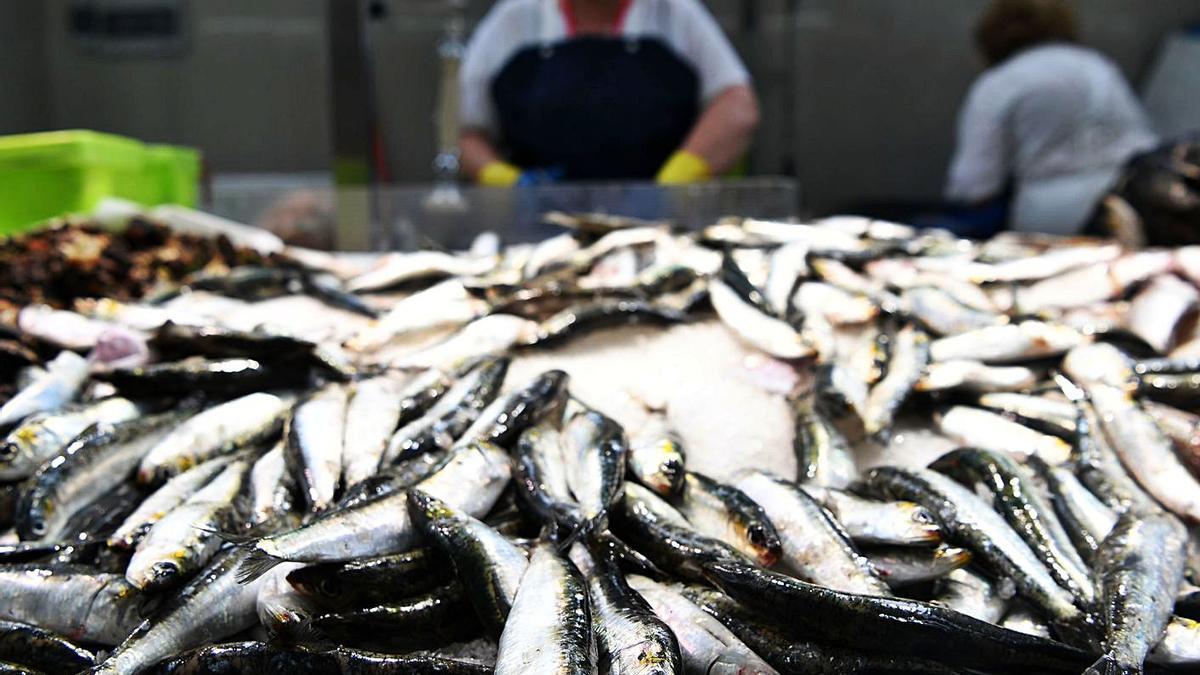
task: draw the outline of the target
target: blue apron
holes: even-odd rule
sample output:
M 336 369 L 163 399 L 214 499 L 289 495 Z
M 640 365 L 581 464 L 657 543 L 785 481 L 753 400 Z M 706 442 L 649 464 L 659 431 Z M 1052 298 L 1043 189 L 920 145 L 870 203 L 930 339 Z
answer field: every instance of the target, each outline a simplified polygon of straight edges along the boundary
M 694 68 L 683 60 L 662 40 L 652 37 L 628 38 L 583 35 L 550 45 L 534 45 L 517 52 L 498 73 L 491 86 L 503 146 L 510 161 L 520 167 L 560 170 L 565 180 L 632 180 L 653 178 L 669 157 L 681 146 L 699 116 L 699 78 Z

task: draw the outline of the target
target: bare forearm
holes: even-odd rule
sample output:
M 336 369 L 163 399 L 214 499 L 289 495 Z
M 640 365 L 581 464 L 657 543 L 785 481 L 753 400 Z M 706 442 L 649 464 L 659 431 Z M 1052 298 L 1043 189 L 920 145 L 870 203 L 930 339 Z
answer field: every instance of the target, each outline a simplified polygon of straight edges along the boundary
M 701 115 L 685 142 L 682 149 L 700 156 L 706 160 L 714 175 L 728 171 L 744 154 L 759 123 L 759 109 L 757 97 L 749 86 L 736 86 L 725 90 L 715 97 Z
M 500 159 L 498 152 L 484 133 L 476 130 L 464 130 L 460 136 L 459 142 L 461 169 L 462 174 L 471 179 L 476 180 L 483 167 L 494 161 Z

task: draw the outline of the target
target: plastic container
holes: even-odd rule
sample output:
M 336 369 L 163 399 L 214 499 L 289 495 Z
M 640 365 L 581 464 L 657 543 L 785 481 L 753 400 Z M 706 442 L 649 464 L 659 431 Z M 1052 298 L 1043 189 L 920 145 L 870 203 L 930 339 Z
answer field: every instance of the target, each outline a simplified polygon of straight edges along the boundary
M 195 206 L 200 163 L 199 153 L 192 149 L 161 145 L 147 145 L 132 139 L 90 131 L 70 130 L 0 137 L 0 234 L 8 234 L 26 229 L 46 219 L 70 213 L 90 211 L 103 197 L 116 196 L 149 206 L 165 203 Z

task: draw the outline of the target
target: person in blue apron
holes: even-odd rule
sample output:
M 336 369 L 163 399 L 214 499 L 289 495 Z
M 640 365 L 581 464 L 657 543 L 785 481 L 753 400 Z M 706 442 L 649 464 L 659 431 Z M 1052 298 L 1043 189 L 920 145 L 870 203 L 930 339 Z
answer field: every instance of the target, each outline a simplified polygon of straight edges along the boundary
M 555 181 L 657 180 L 661 184 L 683 184 L 707 179 L 730 169 L 743 155 L 759 120 L 758 104 L 747 71 L 716 22 L 698 0 L 499 0 L 472 35 L 460 74 L 462 129 L 460 147 L 464 174 L 487 186 L 529 185 Z
M 1071 234 L 1080 231 L 1130 158 L 1157 146 L 1157 139 L 1135 94 L 1116 65 L 1097 51 L 1076 43 L 1076 20 L 1067 0 L 993 0 L 976 28 L 976 42 L 989 67 L 972 86 L 960 114 L 957 148 L 949 169 L 945 196 L 974 218 L 971 231 L 981 234 L 979 218 L 989 219 L 992 230 L 1006 226 L 1019 231 Z

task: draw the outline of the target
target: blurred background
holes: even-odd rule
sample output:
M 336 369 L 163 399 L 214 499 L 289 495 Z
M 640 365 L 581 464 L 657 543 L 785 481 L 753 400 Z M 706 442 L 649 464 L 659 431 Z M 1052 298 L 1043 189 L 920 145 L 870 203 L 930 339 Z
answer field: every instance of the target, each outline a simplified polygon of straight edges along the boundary
M 0 135 L 58 129 L 88 129 L 201 149 L 205 176 L 199 205 L 248 221 L 264 217 L 260 198 L 275 191 L 333 186 L 335 160 L 364 152 L 337 134 L 355 133 L 357 113 L 370 93 L 377 117 L 376 145 L 369 160 L 385 184 L 426 185 L 435 180 L 433 161 L 438 151 L 435 119 L 441 78 L 438 48 L 460 11 L 468 32 L 493 3 L 489 0 L 471 0 L 461 3 L 419 0 L 0 0 Z M 856 210 L 883 203 L 938 199 L 955 141 L 955 121 L 968 88 L 983 67 L 972 42 L 972 30 L 985 0 L 704 0 L 752 73 L 763 115 L 745 166 L 746 176 L 775 177 L 774 192 L 793 212 L 810 215 Z M 1200 22 L 1200 4 L 1194 0 L 1088 0 L 1079 7 L 1083 42 L 1113 59 L 1138 92 L 1159 132 L 1166 137 L 1200 125 L 1178 112 L 1180 95 L 1198 110 L 1196 90 L 1180 91 L 1168 57 Z M 362 33 L 346 38 L 344 23 L 361 20 Z M 362 53 L 352 51 L 361 37 Z

